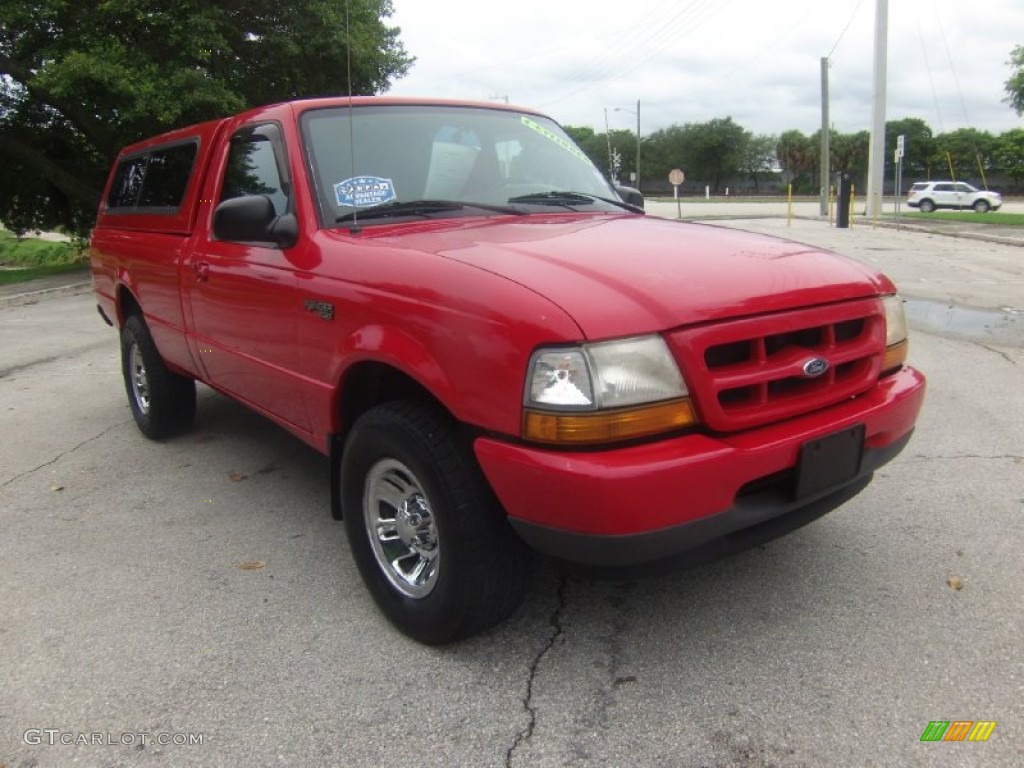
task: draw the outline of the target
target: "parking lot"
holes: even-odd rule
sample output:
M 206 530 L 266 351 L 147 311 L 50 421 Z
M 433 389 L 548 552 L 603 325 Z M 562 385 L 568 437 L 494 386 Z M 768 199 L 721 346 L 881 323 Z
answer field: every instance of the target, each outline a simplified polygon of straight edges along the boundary
M 327 460 L 265 420 L 203 387 L 195 431 L 162 444 L 145 440 L 134 425 L 123 393 L 115 332 L 102 323 L 87 292 L 48 295 L 0 308 L 0 725 L 0 766 L 593 766 L 1017 765 L 1024 763 L 1024 444 L 1024 329 L 1014 318 L 1024 310 L 1024 248 L 969 238 L 859 226 L 839 232 L 820 220 L 757 219 L 715 223 L 765 231 L 837 250 L 890 273 L 919 307 L 912 311 L 911 361 L 929 376 L 929 393 L 917 431 L 907 450 L 846 506 L 778 541 L 694 570 L 626 579 L 585 576 L 538 557 L 526 602 L 507 622 L 476 638 L 438 649 L 417 645 L 389 627 L 362 587 L 339 524 L 329 517 Z M 922 743 L 921 734 L 935 720 L 996 721 L 987 742 Z

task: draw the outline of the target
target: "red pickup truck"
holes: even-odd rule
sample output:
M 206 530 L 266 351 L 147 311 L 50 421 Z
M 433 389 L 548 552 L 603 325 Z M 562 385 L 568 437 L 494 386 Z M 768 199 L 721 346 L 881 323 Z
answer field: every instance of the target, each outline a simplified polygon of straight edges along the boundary
M 332 513 L 344 519 L 353 557 L 374 600 L 398 629 L 425 643 L 447 642 L 493 625 L 514 610 L 522 595 L 530 548 L 590 566 L 621 566 L 725 552 L 768 539 L 814 519 L 856 495 L 908 442 L 924 395 L 924 377 L 905 364 L 908 327 L 891 281 L 858 263 L 795 242 L 645 216 L 637 195 L 612 187 L 558 125 L 541 113 L 502 105 L 369 97 L 289 102 L 171 132 L 123 149 L 111 171 L 91 241 L 92 271 L 100 315 L 120 330 L 123 370 L 130 405 L 141 432 L 155 440 L 176 434 L 194 421 L 196 380 L 237 399 L 331 457 Z

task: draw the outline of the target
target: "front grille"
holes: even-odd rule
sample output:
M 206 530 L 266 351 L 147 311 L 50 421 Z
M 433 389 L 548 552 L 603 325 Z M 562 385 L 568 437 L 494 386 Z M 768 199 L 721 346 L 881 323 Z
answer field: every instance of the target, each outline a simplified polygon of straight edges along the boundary
M 734 431 L 793 417 L 846 399 L 869 389 L 878 378 L 885 344 L 884 310 L 879 300 L 869 299 L 725 322 L 680 331 L 668 336 L 684 372 L 703 422 L 716 431 Z M 817 358 L 827 361 L 828 369 L 818 377 L 805 374 L 804 365 Z

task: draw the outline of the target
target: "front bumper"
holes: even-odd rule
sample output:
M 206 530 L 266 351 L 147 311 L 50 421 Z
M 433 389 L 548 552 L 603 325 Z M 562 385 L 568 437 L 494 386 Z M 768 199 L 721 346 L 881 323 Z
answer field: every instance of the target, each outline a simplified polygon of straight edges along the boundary
M 478 437 L 474 449 L 483 471 L 509 515 L 510 522 L 530 546 L 561 559 L 595 565 L 628 565 L 668 558 L 744 530 L 759 528 L 768 533 L 770 520 L 781 533 L 828 512 L 867 486 L 873 472 L 900 452 L 909 439 L 924 397 L 924 377 L 908 366 L 864 394 L 828 408 L 771 425 L 726 435 L 692 434 L 631 447 L 591 452 L 566 452 Z M 865 426 L 864 450 L 858 474 L 807 497 L 795 499 L 794 471 L 803 444 L 859 423 Z

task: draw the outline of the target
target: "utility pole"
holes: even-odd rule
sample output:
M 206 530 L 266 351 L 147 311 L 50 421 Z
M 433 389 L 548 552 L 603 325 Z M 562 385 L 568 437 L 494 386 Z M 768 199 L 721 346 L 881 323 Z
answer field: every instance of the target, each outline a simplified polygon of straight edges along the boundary
M 641 149 L 640 122 L 640 100 L 638 98 L 635 112 L 630 109 L 622 107 L 613 108 L 615 112 L 624 111 L 634 113 L 637 119 L 636 136 L 636 160 L 635 183 L 637 189 L 640 190 L 640 171 Z
M 888 0 L 876 0 L 876 9 L 874 51 L 874 93 L 872 115 L 872 127 L 870 137 L 867 200 L 867 211 L 872 220 L 876 220 L 881 213 L 884 178 L 886 103 Z
M 608 119 L 608 110 L 605 106 L 604 112 L 608 158 L 609 179 L 614 182 L 614 174 L 612 162 L 612 147 L 610 139 L 610 135 Z
M 640 101 L 638 97 L 636 108 L 637 125 L 636 134 L 636 188 L 640 191 L 640 171 L 641 149 L 640 122 Z
M 829 101 L 829 81 L 828 77 L 829 61 L 828 57 L 822 57 L 821 62 L 822 121 L 821 126 L 820 166 L 820 216 L 828 216 L 828 208 L 830 184 L 830 156 Z

